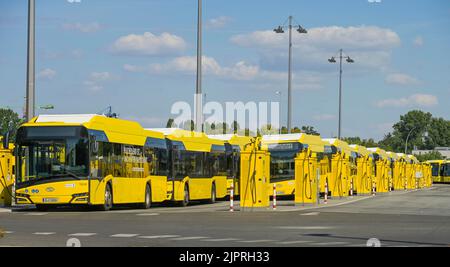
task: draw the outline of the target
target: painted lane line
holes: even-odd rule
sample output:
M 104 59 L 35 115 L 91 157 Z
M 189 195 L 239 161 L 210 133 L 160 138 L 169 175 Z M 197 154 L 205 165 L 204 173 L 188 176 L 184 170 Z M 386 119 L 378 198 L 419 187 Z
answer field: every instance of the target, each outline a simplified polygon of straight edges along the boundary
M 302 216 L 317 216 L 321 213 L 319 212 L 313 212 L 309 213 L 299 214 Z
M 321 243 L 313 243 L 308 245 L 315 246 L 340 246 L 347 245 L 350 243 L 346 242 L 325 242 Z
M 157 213 L 143 213 L 139 214 L 136 214 L 136 216 L 158 216 L 161 214 Z
M 27 213 L 23 215 L 27 216 L 43 216 L 49 214 L 47 213 Z
M 140 236 L 137 238 L 146 239 L 159 239 L 176 238 L 181 236 L 178 235 L 161 235 L 157 236 Z
M 278 227 L 274 227 L 278 229 L 289 230 L 328 230 L 333 229 L 336 227 L 331 227 L 313 226 L 282 226 Z
M 38 235 L 47 236 L 57 234 L 54 232 L 36 232 L 32 234 L 34 235 Z
M 195 240 L 206 239 L 209 237 L 203 237 L 197 236 L 199 237 L 183 237 L 171 239 L 169 240 L 178 241 L 182 241 Z
M 10 231 L 4 231 L 0 233 L 7 234 L 12 234 L 16 232 Z
M 288 245 L 301 244 L 312 243 L 312 241 L 287 241 L 283 242 L 277 242 L 276 244 L 284 245 Z
M 70 234 L 67 236 L 76 237 L 89 237 L 97 235 L 97 233 L 73 233 L 75 234 Z
M 114 234 L 116 235 L 112 235 L 109 237 L 118 238 L 130 238 L 138 236 L 138 234 Z
M 221 239 L 205 239 L 200 241 L 209 242 L 221 242 L 236 241 L 240 240 L 241 239 L 231 238 L 225 238 Z
M 276 242 L 276 240 L 246 240 L 242 241 L 237 241 L 240 243 L 267 243 Z

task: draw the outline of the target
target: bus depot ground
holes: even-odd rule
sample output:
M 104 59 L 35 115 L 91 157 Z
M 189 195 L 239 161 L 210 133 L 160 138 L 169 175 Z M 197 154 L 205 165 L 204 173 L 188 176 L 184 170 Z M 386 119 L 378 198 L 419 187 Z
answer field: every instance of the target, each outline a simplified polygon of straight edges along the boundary
M 450 185 L 434 185 L 431 189 L 412 191 L 399 191 L 371 196 L 355 196 L 351 198 L 329 200 L 328 205 L 310 206 L 294 206 L 293 200 L 279 200 L 277 210 L 265 209 L 243 212 L 239 211 L 238 202 L 235 212 L 229 212 L 229 201 L 224 201 L 210 205 L 197 203 L 185 208 L 162 205 L 155 206 L 148 210 L 135 210 L 127 208 L 117 208 L 109 212 L 87 211 L 80 209 L 60 209 L 44 213 L 36 211 L 32 206 L 0 209 L 0 247 L 22 246 L 29 247 L 65 247 L 75 240 L 80 246 L 89 247 L 105 246 L 110 247 L 243 247 L 365 247 L 369 239 L 378 239 L 383 247 L 450 247 Z

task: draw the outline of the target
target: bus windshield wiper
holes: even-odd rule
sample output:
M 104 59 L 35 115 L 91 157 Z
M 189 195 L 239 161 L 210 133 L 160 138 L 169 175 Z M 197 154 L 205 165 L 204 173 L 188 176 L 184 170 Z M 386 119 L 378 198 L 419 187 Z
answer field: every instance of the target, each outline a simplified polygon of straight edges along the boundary
M 60 177 L 68 175 L 69 176 L 74 178 L 78 180 L 81 180 L 81 178 L 75 174 L 71 172 L 67 171 L 64 171 L 63 173 L 56 175 L 52 175 L 52 177 Z

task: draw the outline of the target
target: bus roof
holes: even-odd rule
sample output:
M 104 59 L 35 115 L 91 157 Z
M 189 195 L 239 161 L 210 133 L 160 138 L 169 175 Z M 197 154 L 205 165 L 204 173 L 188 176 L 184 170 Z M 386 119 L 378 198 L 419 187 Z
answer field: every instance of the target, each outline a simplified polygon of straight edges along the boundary
M 225 142 L 231 145 L 239 146 L 241 149 L 242 151 L 245 147 L 245 146 L 251 143 L 253 138 L 248 136 L 242 136 L 234 134 L 228 134 L 226 135 L 208 135 L 209 138 L 222 141 L 223 142 Z
M 165 137 L 173 141 L 178 141 L 183 143 L 186 149 L 192 151 L 207 152 L 211 152 L 213 145 L 218 146 L 224 146 L 224 142 L 219 140 L 210 138 L 204 133 L 190 131 L 174 128 L 161 128 L 157 129 L 147 129 L 149 130 L 159 132 L 165 135 Z
M 356 152 L 364 156 L 370 156 L 368 155 L 372 154 L 366 147 L 359 145 L 350 145 L 351 148 Z
M 322 139 L 326 142 L 327 142 L 333 146 L 334 146 L 342 151 L 346 154 L 350 156 L 353 150 L 349 145 L 347 142 L 337 139 Z
M 419 163 L 419 162 L 415 156 L 413 155 L 407 155 L 407 156 L 411 161 L 415 163 Z
M 396 161 L 400 159 L 400 158 L 397 153 L 393 152 L 387 152 L 388 156 L 392 159 Z
M 387 154 L 385 150 L 382 149 L 377 147 L 378 148 L 368 148 L 368 150 L 379 155 L 382 159 L 389 159 L 389 155 Z
M 435 165 L 436 163 L 441 164 L 445 163 L 445 160 L 430 160 L 425 162 L 432 164 L 434 163 Z
M 40 115 L 34 118 L 29 122 L 21 126 L 24 127 L 54 127 L 58 126 L 62 127 L 67 126 L 82 126 L 90 130 L 105 132 L 109 142 L 114 143 L 124 143 L 132 145 L 138 145 L 142 146 L 145 144 L 148 137 L 160 139 L 164 139 L 164 135 L 158 132 L 154 131 L 145 130 L 139 123 L 131 121 L 107 117 L 103 115 L 87 114 L 80 114 L 78 115 L 75 114 L 71 115 Z
M 309 135 L 301 133 L 302 134 L 297 134 L 275 135 L 266 135 L 262 137 L 262 145 L 265 146 L 275 144 L 291 143 L 296 142 L 303 144 L 308 145 L 311 150 L 312 151 L 321 153 L 325 151 L 325 146 L 329 145 L 320 138 L 320 136 Z

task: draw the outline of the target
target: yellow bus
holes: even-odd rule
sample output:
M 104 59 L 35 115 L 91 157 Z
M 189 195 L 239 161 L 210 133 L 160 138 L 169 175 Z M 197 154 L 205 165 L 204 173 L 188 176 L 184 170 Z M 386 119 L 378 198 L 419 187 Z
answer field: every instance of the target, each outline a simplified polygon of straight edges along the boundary
M 226 177 L 225 150 L 223 144 L 207 138 L 201 134 L 186 132 L 175 132 L 167 136 L 159 131 L 143 129 L 141 125 L 134 122 L 97 115 L 43 115 L 33 119 L 19 128 L 16 140 L 17 157 L 16 204 L 35 204 L 38 209 L 45 210 L 59 206 L 72 205 L 95 206 L 103 210 L 110 210 L 114 205 L 125 204 L 137 204 L 141 208 L 150 208 L 152 204 L 167 201 L 176 202 L 184 206 L 188 205 L 190 200 L 206 200 L 214 202 L 217 197 L 226 197 Z
M 446 160 L 434 160 L 432 161 L 428 161 L 427 163 L 431 164 L 433 181 L 435 183 L 450 183 L 450 161 Z
M 331 153 L 331 146 L 320 138 L 320 136 L 316 136 L 304 134 L 289 134 L 285 135 L 268 135 L 262 137 L 261 150 L 270 152 L 270 183 L 276 185 L 277 196 L 291 196 L 295 194 L 296 168 L 296 159 L 303 153 L 307 153 L 306 157 L 310 157 L 319 162 L 321 161 L 325 153 Z
M 18 129 L 16 140 L 17 155 L 16 204 L 35 204 L 38 209 L 45 210 L 62 205 L 82 205 L 97 206 L 103 210 L 110 210 L 114 204 L 139 204 L 143 208 L 149 208 L 152 202 L 161 202 L 167 199 L 167 146 L 164 137 L 161 133 L 144 130 L 138 123 L 96 115 L 43 115 L 35 118 Z
M 228 194 L 232 193 L 231 192 L 231 187 L 233 184 L 234 196 L 240 196 L 240 160 L 241 160 L 240 155 L 242 151 L 245 151 L 246 147 L 250 145 L 255 142 L 255 138 L 250 137 L 246 136 L 241 136 L 233 134 L 229 134 L 227 135 L 209 135 L 208 137 L 212 139 L 219 140 L 224 143 L 226 150 L 227 157 L 228 175 L 227 184 Z
M 169 153 L 169 175 L 172 185 L 172 199 L 181 205 L 186 206 L 193 200 L 204 200 L 211 204 L 216 202 L 217 199 L 221 199 L 227 196 L 228 157 L 224 142 L 209 138 L 206 134 L 177 129 L 170 128 L 166 129 L 149 129 L 161 133 L 167 138 Z

